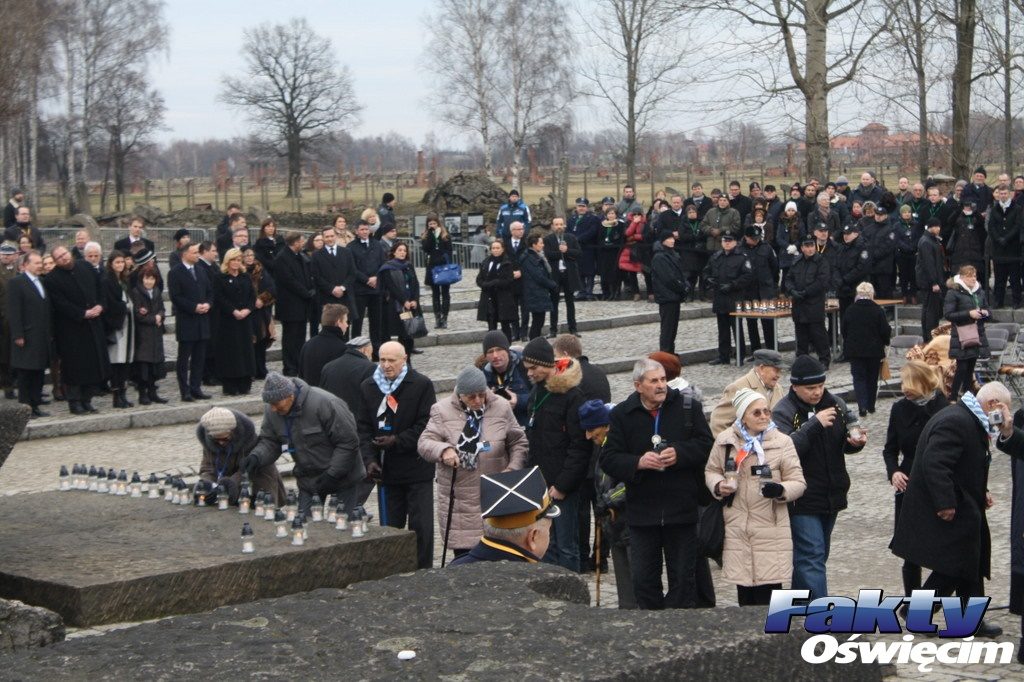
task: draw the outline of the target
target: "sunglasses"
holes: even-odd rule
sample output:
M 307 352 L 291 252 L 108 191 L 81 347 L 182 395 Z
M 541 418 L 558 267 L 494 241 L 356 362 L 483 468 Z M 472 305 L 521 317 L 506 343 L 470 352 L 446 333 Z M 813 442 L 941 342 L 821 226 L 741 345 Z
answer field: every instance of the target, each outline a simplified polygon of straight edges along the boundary
M 769 417 L 771 414 L 771 410 L 767 408 L 761 409 L 756 409 L 749 412 L 749 414 L 755 417 Z

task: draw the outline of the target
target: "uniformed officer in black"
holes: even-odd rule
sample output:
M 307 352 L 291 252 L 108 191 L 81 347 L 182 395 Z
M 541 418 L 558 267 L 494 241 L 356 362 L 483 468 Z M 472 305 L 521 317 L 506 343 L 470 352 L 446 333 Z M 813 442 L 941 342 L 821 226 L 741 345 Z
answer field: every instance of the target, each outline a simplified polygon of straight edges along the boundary
M 736 302 L 742 300 L 754 277 L 753 268 L 747 256 L 738 249 L 735 236 L 730 231 L 721 235 L 722 249 L 714 253 L 709 260 L 704 272 L 704 278 L 709 292 L 713 297 L 712 311 L 716 314 L 718 334 L 718 357 L 709 363 L 713 365 L 729 363 L 731 344 L 730 340 L 735 328 L 734 319 L 729 314 L 735 311 Z M 745 346 L 741 327 L 736 341 L 738 357 L 743 356 Z
M 831 271 L 827 259 L 817 251 L 816 240 L 810 236 L 806 236 L 800 243 L 801 258 L 790 267 L 787 276 L 787 288 L 793 301 L 792 314 L 796 336 L 796 356 L 807 355 L 809 350 L 809 344 L 813 344 L 819 361 L 827 369 L 831 361 L 830 347 L 825 327 L 825 306 L 827 293 L 831 285 Z
M 945 255 L 941 242 L 941 221 L 937 218 L 929 218 L 926 224 L 926 231 L 919 240 L 917 249 L 918 253 L 916 267 L 916 281 L 920 289 L 920 300 L 922 307 L 922 338 L 929 339 L 931 330 L 939 325 L 942 318 L 945 284 L 944 267 Z
M 450 565 L 455 566 L 484 561 L 504 561 L 539 563 L 547 550 L 550 538 L 551 519 L 559 516 L 561 512 L 548 495 L 548 486 L 539 467 L 481 476 L 480 502 L 484 521 L 484 534 L 479 543 L 467 553 L 453 561 Z
M 762 229 L 754 225 L 745 227 L 743 244 L 740 248 L 747 256 L 751 264 L 753 272 L 752 280 L 745 297 L 751 300 L 773 300 L 778 294 L 779 263 L 773 247 L 765 242 Z M 744 361 L 753 361 L 753 352 L 762 348 L 757 319 L 752 318 L 747 320 L 747 326 L 750 339 L 750 355 Z M 770 319 L 761 319 L 761 325 L 764 336 L 764 348 L 775 348 L 774 328 Z
M 838 298 L 840 312 L 837 319 L 841 321 L 844 317 L 846 309 L 853 303 L 856 293 L 856 286 L 862 282 L 868 281 L 870 277 L 871 263 L 867 245 L 861 235 L 859 224 L 855 222 L 844 226 L 842 233 L 842 241 L 835 249 L 835 257 L 830 263 L 832 278 L 832 287 Z
M 897 240 L 897 235 L 891 222 L 886 208 L 880 205 L 875 210 L 874 222 L 866 225 L 863 236 L 868 245 L 869 254 L 872 265 L 871 281 L 875 288 L 877 299 L 890 299 L 893 295 L 895 276 L 895 260 Z

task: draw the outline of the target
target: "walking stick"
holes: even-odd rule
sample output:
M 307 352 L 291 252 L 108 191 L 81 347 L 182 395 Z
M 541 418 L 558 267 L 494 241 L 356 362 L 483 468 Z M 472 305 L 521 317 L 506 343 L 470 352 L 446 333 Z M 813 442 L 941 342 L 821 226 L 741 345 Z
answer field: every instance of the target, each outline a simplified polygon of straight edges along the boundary
M 442 554 L 441 567 L 444 568 L 446 564 L 446 558 L 450 532 L 451 528 L 455 489 L 456 477 L 458 469 L 453 467 L 452 477 L 449 498 L 448 512 L 444 537 Z
M 382 527 L 388 526 L 387 501 L 386 490 L 382 480 L 383 475 L 381 472 L 381 480 L 377 482 L 378 492 L 379 520 Z M 383 469 L 384 459 L 384 450 L 380 449 L 381 466 L 381 470 Z
M 596 592 L 596 606 L 600 607 L 601 594 L 600 590 L 601 574 L 601 545 L 602 525 L 601 520 L 595 517 L 595 556 Z

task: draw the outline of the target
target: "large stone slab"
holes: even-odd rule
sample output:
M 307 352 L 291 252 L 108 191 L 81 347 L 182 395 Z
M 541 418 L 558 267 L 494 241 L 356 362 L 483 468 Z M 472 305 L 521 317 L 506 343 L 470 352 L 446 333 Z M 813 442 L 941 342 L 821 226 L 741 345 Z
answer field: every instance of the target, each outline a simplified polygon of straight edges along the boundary
M 356 539 L 324 522 L 310 524 L 308 541 L 301 547 L 292 546 L 289 539 L 274 539 L 274 523 L 210 507 L 172 506 L 167 502 L 76 491 L 0 497 L 0 596 L 55 610 L 68 624 L 78 626 L 138 620 L 208 610 L 218 606 L 301 592 L 323 587 L 341 587 L 415 569 L 415 536 L 410 532 L 372 526 L 364 538 Z M 241 555 L 240 532 L 244 521 L 250 521 L 255 532 L 256 553 Z
M 64 640 L 66 632 L 63 622 L 59 615 L 47 609 L 27 605 L 18 601 L 0 599 L 0 653 L 50 645 Z
M 15 444 L 21 437 L 29 420 L 30 409 L 27 405 L 7 402 L 0 405 L 0 467 L 2 467 Z
M 881 680 L 879 669 L 872 665 L 809 665 L 802 662 L 799 650 L 807 634 L 765 635 L 763 629 L 765 608 L 645 612 L 590 608 L 588 588 L 580 576 L 551 566 L 501 563 L 432 570 L 356 585 L 346 590 L 324 590 L 218 609 L 213 612 L 164 620 L 106 634 L 101 639 L 81 638 L 46 649 L 12 655 L 5 662 L 5 674 L 12 679 L 67 679 L 114 680 L 128 678 L 180 679 L 197 673 L 211 679 L 293 679 L 550 680 L 861 680 Z M 399 660 L 396 654 L 405 649 L 417 653 L 413 660 Z

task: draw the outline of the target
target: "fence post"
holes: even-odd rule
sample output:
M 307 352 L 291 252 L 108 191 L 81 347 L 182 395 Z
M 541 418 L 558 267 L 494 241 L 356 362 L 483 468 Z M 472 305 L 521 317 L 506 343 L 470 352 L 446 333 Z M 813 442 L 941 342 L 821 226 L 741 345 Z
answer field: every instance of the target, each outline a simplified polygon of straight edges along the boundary
M 321 212 L 321 194 L 320 183 L 318 178 L 314 177 L 315 188 L 316 202 L 316 208 L 317 212 Z
M 338 182 L 338 174 L 334 174 L 331 186 L 331 201 L 332 207 L 337 205 L 336 196 L 336 189 Z
M 172 179 L 167 177 L 166 182 L 167 206 L 168 213 L 173 212 L 172 193 Z
M 588 173 L 589 167 L 584 167 L 583 172 L 584 173 L 583 178 L 583 196 L 589 199 L 588 188 Z
M 245 177 L 240 175 L 239 180 L 239 204 L 242 209 L 244 213 L 245 210 L 244 185 Z
M 370 195 L 370 176 L 368 173 L 364 175 L 364 203 L 368 205 L 371 203 Z
M 615 192 L 615 198 L 619 198 L 621 196 L 620 175 L 620 166 L 618 162 L 616 162 L 615 167 L 615 175 L 616 179 Z
M 688 192 L 692 194 L 692 183 L 693 163 L 688 163 L 686 170 L 686 184 L 684 189 L 680 190 L 682 194 Z
M 727 173 L 726 172 L 725 165 L 723 164 L 721 175 L 722 183 L 721 191 L 727 195 L 728 195 Z
M 402 181 L 402 174 L 398 173 L 396 176 L 396 188 L 395 193 L 398 204 L 403 201 Z

